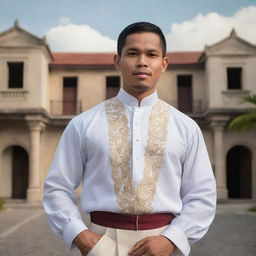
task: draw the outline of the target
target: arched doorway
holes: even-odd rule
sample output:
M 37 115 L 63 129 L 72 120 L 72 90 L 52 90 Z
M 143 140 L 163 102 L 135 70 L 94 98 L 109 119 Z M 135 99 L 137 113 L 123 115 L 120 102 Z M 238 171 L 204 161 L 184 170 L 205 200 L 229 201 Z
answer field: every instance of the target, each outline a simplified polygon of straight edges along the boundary
M 250 199 L 252 196 L 252 158 L 250 150 L 244 146 L 239 145 L 230 149 L 227 155 L 227 182 L 228 194 L 229 198 L 233 198 Z
M 3 151 L 3 159 L 2 180 L 1 184 L 2 188 L 2 193 L 4 197 L 15 198 L 19 198 L 23 199 L 26 198 L 26 193 L 28 186 L 29 164 L 28 154 L 24 148 L 19 146 L 12 146 Z

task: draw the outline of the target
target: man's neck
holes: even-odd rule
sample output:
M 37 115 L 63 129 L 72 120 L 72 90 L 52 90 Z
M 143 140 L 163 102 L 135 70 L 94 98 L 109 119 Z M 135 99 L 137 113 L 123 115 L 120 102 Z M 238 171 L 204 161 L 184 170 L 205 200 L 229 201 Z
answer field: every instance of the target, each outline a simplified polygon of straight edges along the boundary
M 138 101 L 138 105 L 140 108 L 140 104 L 143 99 L 153 94 L 153 92 L 154 94 L 156 90 L 154 89 L 153 91 L 151 90 L 143 92 L 138 92 L 130 91 L 123 87 L 124 90 L 129 94 L 135 97 Z

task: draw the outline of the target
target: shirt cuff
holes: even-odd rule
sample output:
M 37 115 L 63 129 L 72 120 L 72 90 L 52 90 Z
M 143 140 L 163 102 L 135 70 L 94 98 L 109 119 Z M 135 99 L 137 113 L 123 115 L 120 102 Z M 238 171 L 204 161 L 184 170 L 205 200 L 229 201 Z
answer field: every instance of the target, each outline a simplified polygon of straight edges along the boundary
M 180 252 L 175 253 L 175 255 L 181 255 L 188 256 L 190 251 L 190 245 L 189 245 L 187 237 L 185 235 L 177 226 L 173 225 L 170 224 L 168 228 L 163 232 L 162 231 L 161 235 L 164 236 L 173 242 L 176 246 L 179 251 Z
M 70 250 L 74 248 L 73 241 L 78 234 L 84 230 L 86 230 L 88 229 L 86 225 L 85 225 L 81 219 L 72 219 L 69 224 L 65 227 L 63 234 L 63 239 L 65 243 Z

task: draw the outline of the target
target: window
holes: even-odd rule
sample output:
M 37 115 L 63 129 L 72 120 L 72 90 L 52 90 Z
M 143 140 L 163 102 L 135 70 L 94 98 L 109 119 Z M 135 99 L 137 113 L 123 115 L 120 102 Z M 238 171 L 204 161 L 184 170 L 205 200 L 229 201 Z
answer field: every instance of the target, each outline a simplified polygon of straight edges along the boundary
M 107 77 L 106 78 L 106 98 L 108 99 L 116 96 L 119 90 L 120 86 L 120 77 L 118 76 L 109 76 Z
M 191 113 L 193 112 L 192 99 L 192 75 L 178 75 L 177 77 L 178 95 L 178 109 L 186 113 Z
M 8 80 L 8 88 L 23 88 L 23 62 L 8 62 L 8 75 L 9 73 Z
M 64 77 L 63 80 L 63 114 L 66 115 L 73 115 L 77 113 L 77 77 Z
M 227 75 L 228 89 L 242 89 L 242 68 L 238 67 L 233 67 L 231 68 L 227 68 Z

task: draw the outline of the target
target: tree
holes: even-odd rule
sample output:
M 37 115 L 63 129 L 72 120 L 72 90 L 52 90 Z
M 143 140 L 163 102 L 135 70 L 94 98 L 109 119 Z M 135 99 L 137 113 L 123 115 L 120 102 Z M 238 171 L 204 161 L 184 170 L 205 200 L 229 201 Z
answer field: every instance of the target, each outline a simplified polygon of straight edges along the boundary
M 231 130 L 240 131 L 244 130 L 248 128 L 256 128 L 256 109 L 251 111 L 250 112 L 237 117 L 234 119 L 233 119 L 229 125 L 229 129 Z M 256 108 L 256 94 L 252 94 L 243 98 L 245 101 L 254 104 Z

